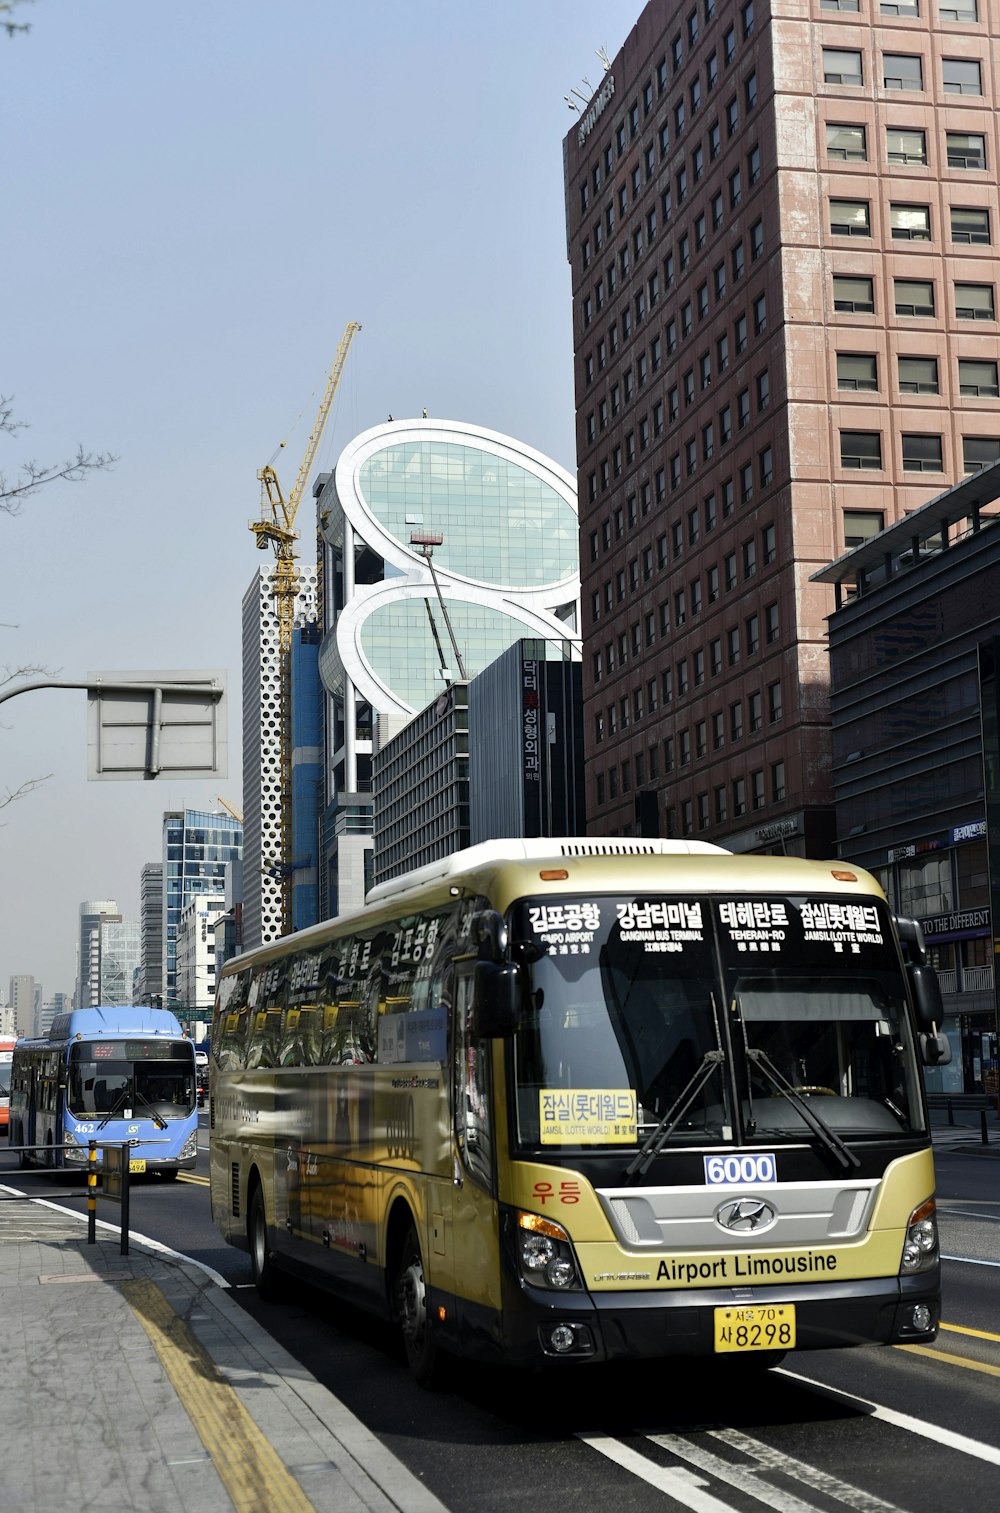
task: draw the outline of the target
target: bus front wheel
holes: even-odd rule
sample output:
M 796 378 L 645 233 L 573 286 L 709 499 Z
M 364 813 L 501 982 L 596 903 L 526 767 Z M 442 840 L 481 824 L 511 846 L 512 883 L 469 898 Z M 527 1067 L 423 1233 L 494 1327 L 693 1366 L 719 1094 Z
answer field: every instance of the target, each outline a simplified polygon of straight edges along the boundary
M 415 1228 L 411 1223 L 406 1233 L 400 1252 L 395 1285 L 395 1312 L 401 1328 L 405 1354 L 411 1374 L 420 1385 L 431 1389 L 442 1382 L 442 1364 L 434 1332 L 432 1317 L 428 1307 L 426 1282 L 419 1242 Z
M 260 1298 L 273 1302 L 279 1297 L 281 1289 L 278 1274 L 269 1250 L 265 1207 L 262 1189 L 258 1184 L 253 1190 L 248 1221 L 248 1232 L 252 1277 Z

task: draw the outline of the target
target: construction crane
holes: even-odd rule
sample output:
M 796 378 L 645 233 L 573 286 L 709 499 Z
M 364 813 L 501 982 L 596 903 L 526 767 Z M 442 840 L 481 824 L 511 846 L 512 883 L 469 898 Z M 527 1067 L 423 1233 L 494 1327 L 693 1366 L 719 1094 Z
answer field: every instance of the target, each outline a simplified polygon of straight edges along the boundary
M 345 328 L 294 486 L 286 502 L 275 470 L 269 463 L 256 474 L 261 483 L 261 519 L 249 522 L 259 550 L 273 549 L 275 560 L 272 582 L 279 632 L 279 721 L 281 804 L 281 852 L 276 869 L 280 875 L 282 934 L 290 934 L 292 927 L 292 888 L 293 864 L 291 790 L 292 743 L 291 730 L 291 653 L 297 578 L 295 543 L 298 539 L 295 521 L 354 336 L 362 328 L 358 322 L 349 322 Z
M 216 800 L 239 824 L 243 825 L 243 814 L 221 796 L 217 794 Z

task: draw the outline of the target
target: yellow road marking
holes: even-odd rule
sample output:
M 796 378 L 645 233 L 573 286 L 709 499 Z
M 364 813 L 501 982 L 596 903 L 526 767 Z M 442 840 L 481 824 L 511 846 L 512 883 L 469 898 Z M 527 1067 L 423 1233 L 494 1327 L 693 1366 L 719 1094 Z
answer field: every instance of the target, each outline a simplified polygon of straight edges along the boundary
M 996 1366 L 978 1362 L 968 1358 L 939 1351 L 933 1348 L 914 1344 L 915 1345 L 901 1345 L 896 1348 L 909 1352 L 920 1354 L 936 1361 L 954 1365 L 992 1376 L 1000 1377 L 1000 1366 Z
M 942 1330 L 964 1334 L 973 1337 L 1000 1343 L 1000 1335 L 967 1327 L 953 1325 L 941 1322 L 939 1326 Z
M 199 1435 L 238 1513 L 314 1513 L 313 1505 L 255 1423 L 234 1390 L 170 1304 L 160 1288 L 150 1281 L 131 1280 L 121 1283 L 122 1292 L 151 1341 L 165 1371 Z
M 210 1179 L 206 1177 L 190 1173 L 180 1172 L 178 1176 L 177 1180 L 184 1182 L 193 1183 L 197 1185 L 210 1186 Z

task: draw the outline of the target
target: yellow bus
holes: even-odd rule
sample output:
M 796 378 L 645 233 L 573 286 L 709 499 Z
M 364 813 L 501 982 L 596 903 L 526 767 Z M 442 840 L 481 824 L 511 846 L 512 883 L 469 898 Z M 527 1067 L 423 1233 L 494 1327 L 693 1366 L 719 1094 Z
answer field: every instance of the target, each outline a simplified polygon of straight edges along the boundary
M 732 855 L 703 842 L 576 839 L 488 841 L 373 889 L 365 908 L 229 961 L 220 976 L 211 1040 L 211 1193 L 214 1221 L 228 1242 L 248 1250 L 255 1284 L 267 1296 L 291 1275 L 307 1276 L 398 1322 L 413 1375 L 430 1383 L 446 1354 L 525 1365 L 701 1354 L 767 1367 L 788 1350 L 933 1340 L 938 1329 L 940 1284 L 934 1174 L 919 1060 L 948 1060 L 938 988 L 913 922 L 895 921 L 874 878 L 844 863 Z

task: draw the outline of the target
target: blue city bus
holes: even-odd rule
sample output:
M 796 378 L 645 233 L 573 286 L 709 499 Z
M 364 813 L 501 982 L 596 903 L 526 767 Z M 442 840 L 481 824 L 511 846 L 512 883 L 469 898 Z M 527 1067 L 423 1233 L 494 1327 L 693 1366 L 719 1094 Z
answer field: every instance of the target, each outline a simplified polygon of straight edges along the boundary
M 198 1123 L 194 1044 L 169 1010 L 132 1006 L 105 1006 L 71 1011 L 56 1017 L 47 1036 L 16 1041 L 12 1062 L 8 1138 L 11 1146 L 20 1147 L 20 1164 L 85 1169 L 90 1142 L 131 1142 L 130 1171 L 154 1173 L 170 1179 L 196 1164 Z

